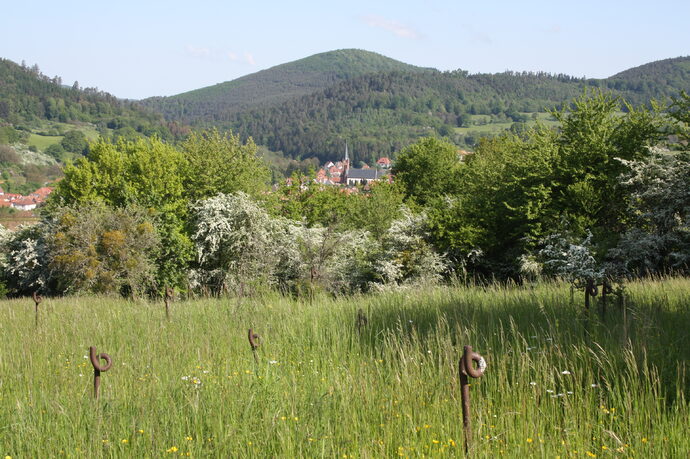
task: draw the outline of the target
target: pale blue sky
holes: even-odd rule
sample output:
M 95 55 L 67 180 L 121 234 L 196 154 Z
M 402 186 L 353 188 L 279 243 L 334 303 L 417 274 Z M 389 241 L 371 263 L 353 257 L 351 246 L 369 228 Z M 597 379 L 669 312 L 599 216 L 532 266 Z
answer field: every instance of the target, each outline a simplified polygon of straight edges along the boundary
M 67 85 L 77 80 L 83 86 L 96 86 L 119 97 L 140 98 L 157 95 L 171 95 L 232 79 L 270 67 L 321 52 L 345 48 L 367 49 L 411 64 L 444 70 L 461 69 L 478 72 L 537 70 L 600 78 L 655 60 L 690 54 L 690 0 L 625 1 L 589 0 L 454 1 L 444 0 L 413 1 L 353 0 L 343 2 L 313 1 L 273 1 L 243 2 L 212 0 L 185 1 L 173 0 L 119 0 L 104 2 L 97 0 L 30 1 L 3 1 L 0 31 L 0 57 L 39 66 L 47 76 L 61 75 Z

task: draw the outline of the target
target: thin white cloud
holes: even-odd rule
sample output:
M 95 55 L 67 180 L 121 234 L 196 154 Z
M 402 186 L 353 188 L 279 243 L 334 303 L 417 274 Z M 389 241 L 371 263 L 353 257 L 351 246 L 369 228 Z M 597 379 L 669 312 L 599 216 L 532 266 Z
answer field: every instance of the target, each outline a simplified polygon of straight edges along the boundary
M 255 60 L 252 54 L 248 52 L 244 52 L 245 62 L 251 66 L 255 66 L 256 64 Z
M 227 58 L 232 61 L 237 61 L 239 58 L 239 56 L 235 53 L 231 51 L 228 51 L 226 54 Z
M 209 48 L 203 47 L 198 47 L 191 45 L 186 45 L 186 53 L 194 57 L 201 58 L 206 58 L 211 57 L 212 52 Z
M 405 38 L 416 39 L 421 38 L 421 34 L 413 28 L 398 22 L 394 20 L 390 20 L 380 16 L 374 15 L 367 15 L 360 18 L 363 22 L 371 27 L 378 28 L 388 31 L 399 37 Z
M 460 28 L 465 30 L 463 30 L 472 43 L 476 43 L 488 45 L 491 45 L 493 42 L 492 38 L 485 32 L 482 30 L 477 28 L 470 24 L 461 24 Z

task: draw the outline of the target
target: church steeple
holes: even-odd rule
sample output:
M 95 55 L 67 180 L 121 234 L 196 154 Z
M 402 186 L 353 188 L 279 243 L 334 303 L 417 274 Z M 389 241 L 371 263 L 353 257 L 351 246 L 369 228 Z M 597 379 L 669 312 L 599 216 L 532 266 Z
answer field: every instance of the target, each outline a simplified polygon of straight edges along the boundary
M 345 161 L 349 162 L 348 147 L 347 141 L 346 139 L 345 150 L 345 154 L 344 161 Z

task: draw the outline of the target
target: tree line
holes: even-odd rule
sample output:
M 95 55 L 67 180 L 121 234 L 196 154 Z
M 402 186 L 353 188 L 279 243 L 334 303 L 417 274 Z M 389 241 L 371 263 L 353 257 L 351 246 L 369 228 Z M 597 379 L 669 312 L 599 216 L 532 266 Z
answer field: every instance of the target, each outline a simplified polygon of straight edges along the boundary
M 521 280 L 552 275 L 567 277 L 575 271 L 597 278 L 687 271 L 690 254 L 690 195 L 686 184 L 690 179 L 689 128 L 690 98 L 684 93 L 663 110 L 629 106 L 622 116 L 618 110 L 620 101 L 601 91 L 582 94 L 557 113 L 558 128 L 540 125 L 523 132 L 481 141 L 476 152 L 462 162 L 454 145 L 438 137 L 425 137 L 402 149 L 393 168 L 395 181 L 353 191 L 315 184 L 308 175 L 294 173 L 292 183 L 269 188 L 269 171 L 253 142 L 213 130 L 196 133 L 177 147 L 157 139 L 92 143 L 89 154 L 64 170 L 66 174 L 44 210 L 42 223 L 2 237 L 3 286 L 14 295 L 39 290 L 49 293 L 92 292 L 133 295 L 154 294 L 167 285 L 195 293 L 247 295 L 267 287 L 298 294 L 322 290 L 338 294 L 397 288 L 466 277 Z

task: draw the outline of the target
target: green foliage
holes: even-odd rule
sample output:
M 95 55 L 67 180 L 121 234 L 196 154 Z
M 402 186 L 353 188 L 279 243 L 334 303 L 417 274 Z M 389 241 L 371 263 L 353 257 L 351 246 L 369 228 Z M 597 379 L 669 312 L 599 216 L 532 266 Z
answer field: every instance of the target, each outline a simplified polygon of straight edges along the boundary
M 130 125 L 139 132 L 149 135 L 156 133 L 162 137 L 171 137 L 171 131 L 159 115 L 143 108 L 135 102 L 122 100 L 95 88 L 80 89 L 77 84 L 71 88 L 63 86 L 59 77 L 50 78 L 40 73 L 37 67 L 30 69 L 16 64 L 6 59 L 0 59 L 0 120 L 16 125 L 23 123 L 33 123 L 39 120 L 49 120 L 62 123 L 76 122 L 106 123 L 111 120 L 118 119 Z M 2 143 L 2 133 L 0 133 L 0 143 Z
M 24 141 L 26 140 L 27 133 L 15 129 L 11 126 L 7 125 L 8 126 L 0 126 L 0 145 L 5 144 L 11 144 Z
M 454 188 L 456 174 L 460 164 L 457 148 L 451 143 L 431 137 L 427 137 L 419 140 L 414 144 L 407 147 L 401 152 L 396 161 L 392 172 L 396 180 L 404 191 L 406 198 L 423 206 L 431 200 L 452 192 Z
M 670 115 L 676 122 L 676 131 L 681 138 L 685 140 L 687 147 L 687 142 L 690 142 L 690 96 L 685 91 L 681 91 L 680 95 L 677 98 L 673 98 L 673 101 L 669 108 Z
M 442 72 L 397 64 L 388 67 L 374 58 L 378 56 L 356 51 L 338 51 L 280 66 L 233 81 L 167 98 L 148 99 L 146 103 L 163 111 L 168 118 L 203 126 L 216 126 L 232 129 L 244 138 L 252 137 L 257 143 L 294 159 L 317 157 L 321 163 L 342 153 L 342 138 L 348 139 L 353 149 L 353 165 L 361 160 L 370 164 L 384 154 L 390 156 L 421 137 L 432 135 L 446 136 L 455 143 L 472 147 L 489 131 L 513 130 L 520 134 L 528 113 L 544 112 L 561 106 L 587 88 L 600 89 L 637 105 L 650 104 L 651 99 L 673 96 L 688 85 L 687 57 L 649 64 L 639 69 L 605 80 L 589 80 L 545 73 L 510 72 L 472 75 L 462 71 Z M 486 119 L 486 126 L 475 126 L 473 118 L 479 114 Z M 618 104 L 619 110 L 626 110 L 625 104 Z M 673 75 L 669 80 L 664 80 L 664 74 Z M 316 65 L 305 65 L 313 59 Z M 637 75 L 646 81 L 640 84 Z
M 88 144 L 85 136 L 83 132 L 78 130 L 71 130 L 66 133 L 61 141 L 61 145 L 66 151 L 79 154 L 86 154 L 88 151 Z
M 657 112 L 631 108 L 622 116 L 617 113 L 617 100 L 599 92 L 576 99 L 569 110 L 555 113 L 562 126 L 557 132 L 540 125 L 517 136 L 507 135 L 482 142 L 457 175 L 456 191 L 448 197 L 431 201 L 429 208 L 433 241 L 459 263 L 474 249 L 482 249 L 486 274 L 508 276 L 517 273 L 519 257 L 535 248 L 537 242 L 552 232 L 562 230 L 562 222 L 567 221 L 574 238 L 583 238 L 587 230 L 592 231 L 599 256 L 615 244 L 627 218 L 627 192 L 620 187 L 619 176 L 627 169 L 620 159 L 640 159 L 648 155 L 648 146 L 659 141 L 663 121 Z
M 557 141 L 559 145 L 559 158 L 555 179 L 557 184 L 556 205 L 579 229 L 581 235 L 585 228 L 620 229 L 615 227 L 620 223 L 627 204 L 625 195 L 618 184 L 618 177 L 625 171 L 625 167 L 618 159 L 635 160 L 647 157 L 649 147 L 659 141 L 662 121 L 658 114 L 643 108 L 637 109 L 629 107 L 625 115 L 619 116 L 616 111 L 617 100 L 603 93 L 597 92 L 591 95 L 586 94 L 575 100 L 570 110 L 553 113 L 561 123 L 561 132 Z
M 158 269 L 157 280 L 160 285 L 183 285 L 187 263 L 191 256 L 191 242 L 185 232 L 188 198 L 184 186 L 188 164 L 180 151 L 155 138 L 150 140 L 122 141 L 112 144 L 102 140 L 92 144 L 88 157 L 79 158 L 76 163 L 65 168 L 65 176 L 49 199 L 49 213 L 57 206 L 87 205 L 94 202 L 101 202 L 111 207 L 124 208 L 133 205 L 150 210 L 162 248 L 156 261 Z
M 240 140 L 239 136 L 231 133 L 221 134 L 215 129 L 197 133 L 192 133 L 181 146 L 187 165 L 187 169 L 184 184 L 189 199 L 193 201 L 213 196 L 219 193 L 232 193 L 238 191 L 244 191 L 254 196 L 266 188 L 269 177 L 268 169 L 262 159 L 257 156 L 257 147 L 250 138 L 245 144 Z
M 61 160 L 65 152 L 65 150 L 61 144 L 54 144 L 50 146 L 44 152 L 57 160 Z
M 102 293 L 117 293 L 135 296 L 154 289 L 156 271 L 154 261 L 159 242 L 157 234 L 148 214 L 145 210 L 132 208 L 113 208 L 100 204 L 96 205 L 60 208 L 53 212 L 53 219 L 50 223 L 50 233 L 47 239 L 51 289 L 53 293 L 79 292 Z

